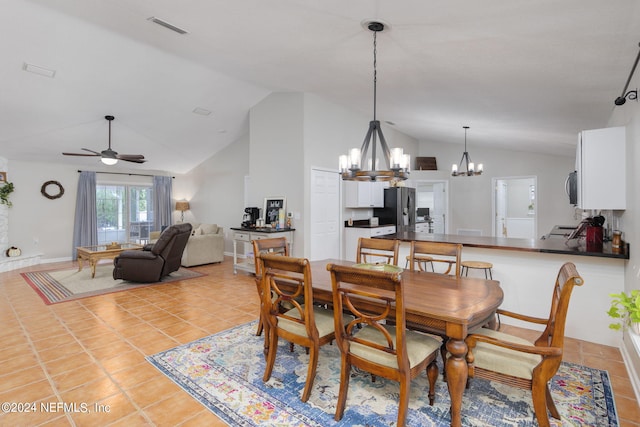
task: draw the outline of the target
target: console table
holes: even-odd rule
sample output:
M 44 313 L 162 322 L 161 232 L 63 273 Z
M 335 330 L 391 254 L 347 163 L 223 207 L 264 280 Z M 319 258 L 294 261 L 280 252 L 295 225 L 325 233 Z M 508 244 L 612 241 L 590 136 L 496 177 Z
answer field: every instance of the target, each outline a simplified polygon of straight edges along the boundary
M 289 246 L 289 253 L 293 253 L 293 228 L 276 229 L 272 228 L 232 228 L 230 229 L 234 231 L 233 240 L 233 259 L 234 275 L 239 270 L 255 273 L 255 263 L 252 245 L 250 241 L 268 238 L 272 238 L 285 237 Z M 239 258 L 245 259 L 241 262 Z

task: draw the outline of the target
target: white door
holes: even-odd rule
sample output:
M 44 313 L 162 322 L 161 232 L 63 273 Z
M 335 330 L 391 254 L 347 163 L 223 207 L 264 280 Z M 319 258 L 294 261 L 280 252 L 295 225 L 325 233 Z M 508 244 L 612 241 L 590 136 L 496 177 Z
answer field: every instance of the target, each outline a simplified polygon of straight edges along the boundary
M 494 236 L 500 237 L 519 238 L 526 238 L 531 239 L 536 237 L 536 177 L 510 177 L 508 178 L 494 178 L 494 216 L 495 220 L 494 227 Z
M 447 205 L 446 182 L 437 182 L 433 184 L 434 207 L 432 216 L 433 224 L 433 232 L 437 234 L 446 234 L 448 229 L 447 218 Z
M 506 211 L 507 201 L 507 183 L 503 180 L 497 180 L 495 186 L 495 213 L 494 236 L 501 237 L 507 237 Z
M 317 169 L 311 169 L 310 216 L 310 254 L 308 258 L 312 261 L 330 258 L 340 259 L 340 229 L 339 225 L 340 219 L 340 175 L 336 172 Z

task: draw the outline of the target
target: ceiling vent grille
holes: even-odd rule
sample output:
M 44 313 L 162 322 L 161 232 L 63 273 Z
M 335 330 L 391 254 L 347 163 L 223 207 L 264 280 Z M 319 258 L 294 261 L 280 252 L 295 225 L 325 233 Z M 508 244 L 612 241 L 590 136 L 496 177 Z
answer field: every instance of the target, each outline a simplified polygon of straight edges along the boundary
M 187 31 L 171 24 L 161 19 L 152 16 L 148 18 L 148 20 L 164 27 L 180 34 L 187 34 Z

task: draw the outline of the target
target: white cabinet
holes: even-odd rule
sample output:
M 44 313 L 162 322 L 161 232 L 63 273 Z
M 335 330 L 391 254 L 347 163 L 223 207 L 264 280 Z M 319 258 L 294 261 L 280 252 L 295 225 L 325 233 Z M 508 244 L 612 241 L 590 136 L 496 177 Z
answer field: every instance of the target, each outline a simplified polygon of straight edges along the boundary
M 430 231 L 430 224 L 427 222 L 421 222 L 415 224 L 415 232 L 418 233 L 429 233 Z
M 626 140 L 624 127 L 614 127 L 608 128 L 582 131 L 579 135 L 577 150 L 576 161 L 578 196 L 577 207 L 582 209 L 611 210 L 621 210 L 626 209 L 626 185 L 625 162 L 625 150 Z
M 394 234 L 396 231 L 396 226 L 369 227 L 364 228 L 352 227 L 345 228 L 344 248 L 343 259 L 356 262 L 356 256 L 358 241 L 360 237 L 368 238 L 381 235 Z
M 234 275 L 239 270 L 243 270 L 251 273 L 255 273 L 255 262 L 252 241 L 268 238 L 272 238 L 285 237 L 289 246 L 289 253 L 293 254 L 293 233 L 294 229 L 288 229 L 280 231 L 262 231 L 238 229 L 234 231 L 233 242 L 233 257 Z
M 376 182 L 343 181 L 345 186 L 345 208 L 371 208 L 384 207 L 384 188 L 388 187 L 389 183 L 384 181 Z

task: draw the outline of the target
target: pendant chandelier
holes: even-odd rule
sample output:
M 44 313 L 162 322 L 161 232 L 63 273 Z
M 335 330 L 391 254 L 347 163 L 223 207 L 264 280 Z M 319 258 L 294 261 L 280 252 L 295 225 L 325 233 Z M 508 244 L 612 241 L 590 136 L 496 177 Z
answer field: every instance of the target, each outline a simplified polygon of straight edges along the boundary
M 483 164 L 481 163 L 476 166 L 472 161 L 467 151 L 467 131 L 469 128 L 469 126 L 463 126 L 465 134 L 465 145 L 463 154 L 461 159 L 459 165 L 453 164 L 452 167 L 452 176 L 470 176 L 481 175 L 483 171 Z
M 372 21 L 366 27 L 373 32 L 373 55 L 374 75 L 373 84 L 374 92 L 373 119 L 370 124 L 361 148 L 352 148 L 347 155 L 340 155 L 339 160 L 339 168 L 343 180 L 366 181 L 377 181 L 406 180 L 409 174 L 410 156 L 404 153 L 402 148 L 389 149 L 381 129 L 380 122 L 376 118 L 377 76 L 377 33 L 384 30 L 384 23 Z M 378 170 L 377 141 L 388 167 L 388 170 Z M 369 151 L 371 147 L 371 156 L 367 158 Z

